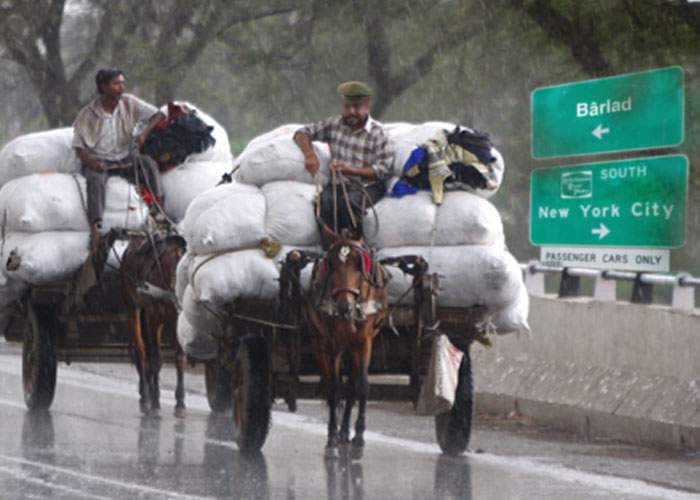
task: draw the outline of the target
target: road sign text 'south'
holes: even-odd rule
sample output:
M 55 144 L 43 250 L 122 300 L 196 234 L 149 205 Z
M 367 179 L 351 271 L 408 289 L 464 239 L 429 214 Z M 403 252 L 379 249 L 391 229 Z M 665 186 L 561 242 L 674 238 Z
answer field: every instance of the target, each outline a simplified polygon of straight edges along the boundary
M 532 154 L 534 158 L 569 156 L 676 146 L 682 143 L 684 138 L 684 89 L 683 70 L 678 66 L 535 89 L 531 96 L 532 130 Z
M 530 240 L 535 245 L 548 245 L 675 248 L 683 245 L 685 241 L 686 207 L 688 176 L 688 158 L 682 155 L 672 155 L 576 165 L 533 170 L 531 178 L 530 209 Z

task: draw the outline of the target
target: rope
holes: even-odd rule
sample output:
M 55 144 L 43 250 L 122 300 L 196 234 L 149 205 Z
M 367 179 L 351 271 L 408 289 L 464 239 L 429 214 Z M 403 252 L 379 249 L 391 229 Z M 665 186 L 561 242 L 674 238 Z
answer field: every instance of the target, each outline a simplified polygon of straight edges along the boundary
M 229 316 L 246 321 L 266 326 L 294 331 L 300 330 L 300 327 L 295 325 L 291 325 L 264 320 L 245 315 L 239 313 L 235 313 L 231 312 Z
M 338 232 L 338 210 L 337 189 L 337 184 L 336 179 L 338 174 L 335 170 L 331 170 L 331 177 L 333 200 L 334 232 L 337 234 Z
M 77 174 L 73 173 L 71 175 L 76 185 L 77 190 L 81 201 L 81 204 L 85 213 L 86 217 L 87 220 L 88 217 L 88 211 L 87 204 L 80 185 L 79 181 L 77 177 Z M 89 219 L 87 223 L 90 223 Z
M 356 223 L 354 212 L 350 200 L 347 188 L 347 177 L 341 174 L 339 176 L 340 183 L 342 190 L 347 210 L 353 229 L 358 229 L 357 222 Z

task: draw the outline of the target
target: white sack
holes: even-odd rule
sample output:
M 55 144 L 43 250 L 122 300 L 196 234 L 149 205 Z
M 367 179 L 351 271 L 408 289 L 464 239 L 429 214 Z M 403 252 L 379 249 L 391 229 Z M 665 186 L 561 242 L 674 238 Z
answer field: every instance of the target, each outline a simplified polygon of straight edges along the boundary
M 218 354 L 218 343 L 216 339 L 206 332 L 201 332 L 195 329 L 188 321 L 184 313 L 180 313 L 178 317 L 177 326 L 177 338 L 185 353 L 198 359 L 203 360 L 207 360 L 215 358 Z
M 494 314 L 492 321 L 498 334 L 517 333 L 530 333 L 531 331 L 528 321 L 529 307 L 529 295 L 526 287 L 521 280 L 517 298 L 514 303 Z
M 280 181 L 267 184 L 262 188 L 265 197 L 267 210 L 265 221 L 265 229 L 267 236 L 276 241 L 288 245 L 311 246 L 321 244 L 320 235 L 314 213 L 314 201 L 316 190 L 314 185 L 290 181 Z
M 437 298 L 437 304 L 452 307 L 469 307 L 475 305 L 485 305 L 492 313 L 507 307 L 517 300 L 522 279 L 519 264 L 510 253 L 498 246 L 472 246 L 428 247 L 399 247 L 382 249 L 379 253 L 380 257 L 408 255 L 421 255 L 428 261 L 430 272 L 436 272 L 441 275 L 440 282 L 441 293 Z M 398 268 L 389 265 L 387 269 L 392 276 L 388 286 L 390 301 L 396 301 L 411 285 L 411 276 L 406 277 Z M 414 300 L 409 292 L 404 302 Z
M 10 233 L 6 239 L 2 256 L 2 262 L 5 263 L 13 249 L 21 258 L 20 266 L 16 271 L 3 270 L 10 279 L 18 279 L 34 285 L 39 285 L 61 280 L 66 278 L 79 269 L 85 261 L 88 255 L 88 232 L 64 232 L 20 233 Z
M 437 208 L 436 229 L 434 244 L 439 246 L 456 245 L 504 245 L 505 239 L 502 221 L 499 212 L 491 202 L 472 193 L 461 191 L 452 191 L 445 194 L 443 204 Z
M 194 299 L 199 302 L 203 302 L 217 306 L 232 302 L 239 298 L 272 299 L 277 295 L 279 274 L 275 260 L 267 258 L 261 250 L 255 249 L 227 253 L 216 257 L 200 266 L 208 256 L 197 256 L 191 264 L 190 285 L 194 292 Z
M 280 252 L 274 258 L 269 258 L 259 249 L 235 251 L 223 254 L 209 260 L 207 255 L 191 257 L 189 264 L 183 264 L 183 269 L 178 268 L 176 291 L 184 289 L 183 302 L 203 302 L 216 308 L 239 299 L 273 299 L 277 297 L 279 288 L 279 271 L 287 253 L 295 249 L 320 253 L 320 247 L 283 246 Z M 308 287 L 313 266 L 308 264 L 302 272 L 300 279 L 303 287 Z M 187 298 L 188 290 L 192 290 L 192 298 Z M 194 324 L 194 320 L 188 315 L 188 319 Z
M 194 161 L 188 161 L 165 173 L 161 177 L 163 191 L 165 199 L 164 204 L 164 210 L 173 221 L 178 222 L 184 219 L 187 208 L 195 197 L 207 190 L 216 187 L 224 174 L 230 172 L 231 168 L 230 162 Z
M 85 179 L 80 175 L 49 173 L 30 175 L 11 180 L 0 189 L 0 212 L 7 222 L 7 230 L 16 232 L 71 231 L 88 231 L 89 227 L 83 200 L 87 201 L 85 189 Z M 147 220 L 148 212 L 146 204 L 142 202 L 134 187 L 124 179 L 113 177 L 107 181 L 106 191 L 105 210 L 103 217 L 103 227 L 107 230 L 113 227 L 121 227 L 129 229 L 140 229 Z
M 373 212 L 369 210 L 364 220 L 365 234 L 370 244 L 379 248 L 402 246 L 415 246 L 484 245 L 504 245 L 504 234 L 502 222 L 498 211 L 489 201 L 471 193 L 460 191 L 446 192 L 443 204 L 437 207 L 432 201 L 430 193 L 421 191 L 413 195 L 409 195 L 399 198 L 388 196 L 382 199 L 375 207 L 379 225 L 378 233 L 376 229 L 376 220 Z
M 454 346 L 444 334 L 435 335 L 432 345 L 430 360 L 426 376 L 421 386 L 419 398 L 416 409 L 417 415 L 430 416 L 450 411 L 454 403 L 457 388 L 459 381 L 459 367 L 465 354 Z
M 196 110 L 198 116 L 206 125 L 214 127 L 211 134 L 216 141 L 215 145 L 200 153 L 195 153 L 190 155 L 186 158 L 185 163 L 192 162 L 199 162 L 204 161 L 225 163 L 229 166 L 232 160 L 231 150 L 227 131 L 212 117 L 204 112 L 195 105 L 186 101 L 175 101 L 174 104 L 179 105 L 184 105 L 191 109 Z M 161 107 L 160 111 L 167 115 L 167 105 Z
M 195 294 L 191 286 L 186 287 L 182 302 L 182 308 L 184 315 L 188 322 L 196 332 L 202 332 L 219 336 L 224 334 L 224 327 L 219 318 L 223 317 L 223 311 L 219 308 L 210 304 L 206 304 L 206 307 L 196 300 Z
M 265 141 L 260 141 L 245 148 L 245 153 L 240 155 L 234 162 L 234 166 L 239 166 L 235 177 L 239 182 L 261 186 L 270 182 L 286 180 L 303 182 L 313 184 L 314 180 L 305 167 L 303 154 L 293 139 L 293 133 L 286 133 Z M 330 154 L 327 144 L 312 142 L 313 146 L 320 163 L 319 173 L 322 185 L 328 182 Z
M 254 138 L 249 142 L 239 156 L 244 156 L 247 152 L 261 144 L 277 138 L 277 137 L 292 134 L 292 135 L 300 128 L 304 126 L 301 124 L 295 124 L 284 124 L 270 131 L 260 135 Z
M 194 256 L 191 252 L 186 252 L 179 261 L 176 268 L 176 278 L 175 293 L 179 302 L 182 303 L 184 299 L 184 294 L 186 289 L 189 284 L 189 275 L 192 261 L 194 260 Z
M 12 179 L 34 173 L 51 172 L 71 173 L 80 171 L 80 163 L 72 147 L 73 131 L 72 127 L 66 127 L 19 136 L 4 146 L 0 152 L 0 186 Z
M 431 201 L 430 192 L 419 192 L 414 195 L 410 195 L 399 198 L 387 196 L 376 204 L 374 211 L 369 209 L 364 219 L 364 231 L 370 245 L 380 248 L 419 245 L 431 245 L 436 220 L 437 206 Z M 379 226 L 377 231 L 377 218 Z M 377 216 L 375 220 L 375 211 Z
M 265 223 L 266 205 L 265 198 L 261 190 L 250 186 L 242 186 L 236 182 L 207 191 L 192 202 L 185 215 L 185 236 L 189 251 L 199 255 L 256 246 L 265 235 Z

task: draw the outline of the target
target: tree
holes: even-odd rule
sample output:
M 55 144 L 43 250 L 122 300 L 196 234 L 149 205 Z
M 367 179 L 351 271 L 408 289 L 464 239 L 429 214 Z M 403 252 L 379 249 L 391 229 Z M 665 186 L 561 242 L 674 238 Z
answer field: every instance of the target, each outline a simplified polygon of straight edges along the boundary
M 93 68 L 95 62 L 104 50 L 111 34 L 110 26 L 108 22 L 112 2 L 96 3 L 94 8 L 105 12 L 89 50 L 74 64 L 75 68 L 71 72 L 67 68 L 62 54 L 61 27 L 64 20 L 65 0 L 38 0 L 34 2 L 0 2 L 0 38 L 10 58 L 25 70 L 36 92 L 50 128 L 71 123 L 80 107 L 79 89 L 81 84 Z

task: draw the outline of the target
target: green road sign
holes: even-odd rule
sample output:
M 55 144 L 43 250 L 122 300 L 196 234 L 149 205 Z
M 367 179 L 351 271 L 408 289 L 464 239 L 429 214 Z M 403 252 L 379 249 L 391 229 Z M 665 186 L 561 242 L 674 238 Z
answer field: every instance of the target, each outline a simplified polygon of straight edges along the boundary
M 531 95 L 532 154 L 534 158 L 544 158 L 676 146 L 684 141 L 684 89 L 683 70 L 680 66 L 535 89 Z
M 594 163 L 534 170 L 531 177 L 530 222 L 530 240 L 535 245 L 548 245 L 673 248 L 682 246 L 685 241 L 686 204 L 688 177 L 688 158 L 682 155 L 673 155 Z

